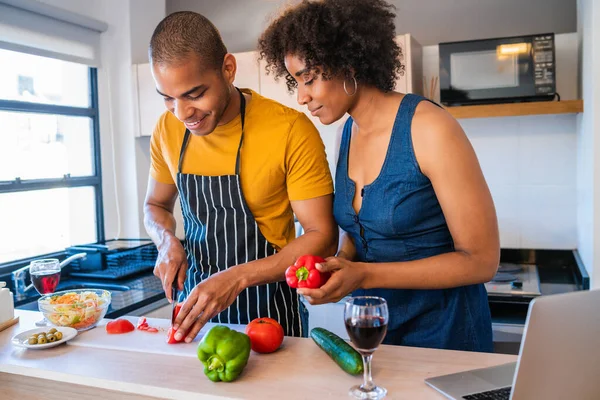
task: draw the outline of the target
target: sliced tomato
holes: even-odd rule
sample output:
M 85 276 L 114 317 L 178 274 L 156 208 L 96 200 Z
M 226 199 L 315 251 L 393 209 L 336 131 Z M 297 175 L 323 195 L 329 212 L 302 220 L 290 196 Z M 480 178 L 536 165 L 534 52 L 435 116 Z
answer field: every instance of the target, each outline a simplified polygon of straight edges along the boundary
M 140 329 L 140 327 L 144 326 L 148 326 L 148 324 L 146 319 L 147 318 L 143 316 L 139 318 L 137 324 L 137 328 Z
M 158 329 L 157 328 L 149 327 L 150 328 L 146 329 L 147 332 L 156 333 L 158 332 Z
M 118 320 L 110 321 L 106 326 L 106 332 L 109 334 L 122 334 L 130 332 L 135 330 L 134 325 L 129 321 L 125 319 L 116 319 Z

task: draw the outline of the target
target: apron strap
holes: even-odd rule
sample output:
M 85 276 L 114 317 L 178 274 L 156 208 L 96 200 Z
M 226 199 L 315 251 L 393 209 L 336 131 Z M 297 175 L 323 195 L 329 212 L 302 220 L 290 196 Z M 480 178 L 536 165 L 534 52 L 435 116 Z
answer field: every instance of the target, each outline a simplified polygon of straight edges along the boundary
M 246 103 L 245 98 L 242 92 L 239 88 L 236 88 L 240 96 L 240 105 L 241 127 L 242 131 L 236 157 L 235 175 L 239 175 L 240 171 L 240 158 L 241 150 L 244 134 L 245 112 Z M 183 157 L 191 134 L 189 130 L 186 129 L 180 152 L 178 164 L 178 172 L 182 174 L 182 169 Z
M 241 127 L 242 131 L 241 134 L 240 141 L 237 152 L 236 161 L 235 174 L 240 176 L 240 160 L 241 150 L 244 134 L 245 111 L 246 102 L 243 94 L 239 88 L 236 88 L 240 95 L 240 99 L 241 101 L 240 105 Z
M 178 166 L 178 173 L 181 173 L 182 169 L 183 158 L 187 144 L 189 140 L 190 134 L 190 130 L 186 129 L 183 142 L 180 151 Z

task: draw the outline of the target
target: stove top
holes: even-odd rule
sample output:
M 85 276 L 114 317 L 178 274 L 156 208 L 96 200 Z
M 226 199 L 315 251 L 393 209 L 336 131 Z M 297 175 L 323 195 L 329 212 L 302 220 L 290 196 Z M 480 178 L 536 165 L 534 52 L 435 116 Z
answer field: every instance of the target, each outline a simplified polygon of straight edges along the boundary
M 539 281 L 539 277 L 536 265 L 528 264 L 522 264 L 502 263 L 501 261 L 497 273 L 491 281 L 485 284 L 486 289 L 489 295 L 522 296 L 537 296 L 541 295 Z

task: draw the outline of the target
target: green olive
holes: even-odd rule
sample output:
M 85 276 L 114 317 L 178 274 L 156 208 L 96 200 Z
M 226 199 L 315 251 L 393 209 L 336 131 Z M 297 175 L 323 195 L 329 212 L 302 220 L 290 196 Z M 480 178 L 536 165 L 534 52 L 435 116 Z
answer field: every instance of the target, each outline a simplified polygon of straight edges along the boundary
M 51 343 L 56 341 L 55 335 L 53 334 L 50 334 L 46 335 L 46 337 L 47 341 Z
M 51 334 L 55 334 L 57 331 L 57 329 L 55 328 L 51 328 L 48 333 Z
M 46 336 L 45 332 L 44 334 L 39 334 L 36 336 L 38 339 L 39 340 L 41 338 L 45 338 Z
M 62 340 L 63 336 L 62 332 L 58 331 L 54 334 L 54 335 L 57 341 Z
M 38 344 L 46 344 L 47 342 L 47 338 L 42 336 L 40 337 L 38 337 Z
M 35 334 L 38 336 L 40 336 L 40 335 L 44 336 L 48 333 L 44 332 L 40 332 Z
M 36 345 L 38 344 L 38 340 L 37 337 L 33 337 L 33 336 L 28 339 L 28 344 L 31 345 Z

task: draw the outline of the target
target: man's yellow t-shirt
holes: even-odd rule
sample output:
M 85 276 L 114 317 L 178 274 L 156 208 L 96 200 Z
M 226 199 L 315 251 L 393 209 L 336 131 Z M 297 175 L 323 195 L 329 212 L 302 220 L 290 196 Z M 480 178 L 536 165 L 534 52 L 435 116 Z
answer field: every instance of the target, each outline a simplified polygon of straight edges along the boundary
M 251 94 L 251 100 L 247 101 L 240 169 L 241 188 L 246 201 L 264 236 L 278 251 L 296 237 L 290 201 L 306 200 L 333 193 L 333 185 L 326 157 L 324 145 L 318 131 L 304 114 L 264 97 L 249 89 L 242 89 L 244 93 Z M 239 115 L 228 123 L 217 127 L 211 134 L 202 137 L 191 135 L 183 158 L 182 173 L 187 174 L 214 176 L 235 174 L 236 157 L 241 135 L 241 117 Z M 171 112 L 165 112 L 158 121 L 151 139 L 151 161 L 150 174 L 156 181 L 167 184 L 175 184 L 178 171 L 178 160 L 186 128 Z

